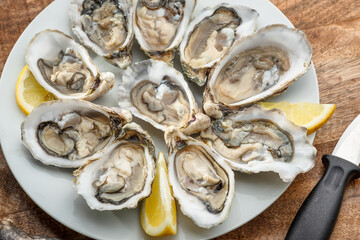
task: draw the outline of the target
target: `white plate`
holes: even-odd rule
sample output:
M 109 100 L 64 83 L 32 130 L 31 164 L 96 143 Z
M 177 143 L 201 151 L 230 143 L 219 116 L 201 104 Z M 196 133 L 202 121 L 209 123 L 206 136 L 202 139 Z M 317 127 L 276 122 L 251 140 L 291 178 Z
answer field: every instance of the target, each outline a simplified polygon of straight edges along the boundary
M 0 83 L 0 100 L 1 104 L 0 133 L 2 149 L 10 169 L 21 186 L 34 202 L 51 216 L 68 227 L 83 234 L 96 239 L 145 239 L 150 238 L 143 231 L 140 225 L 138 209 L 104 212 L 90 210 L 82 197 L 78 196 L 72 187 L 72 170 L 46 166 L 32 158 L 31 153 L 21 144 L 20 126 L 25 117 L 17 105 L 15 98 L 15 87 L 18 75 L 25 64 L 24 59 L 25 50 L 30 39 L 38 32 L 47 28 L 60 30 L 72 36 L 68 13 L 69 0 L 56 0 L 36 17 L 19 38 L 9 56 L 3 71 Z M 165 239 L 206 239 L 218 236 L 230 231 L 244 224 L 259 214 L 272 204 L 288 187 L 290 183 L 283 183 L 275 173 L 263 173 L 252 175 L 236 173 L 236 190 L 230 214 L 227 220 L 221 225 L 211 229 L 202 229 L 193 224 L 191 220 L 183 215 L 178 210 L 178 232 L 176 236 L 169 237 Z M 289 88 L 287 92 L 272 100 L 281 101 L 279 100 L 314 102 L 319 103 L 318 85 L 314 68 L 312 65 L 309 71 Z M 242 0 L 241 4 L 257 9 L 260 15 L 259 28 L 269 24 L 280 23 L 292 26 L 288 19 L 273 5 L 266 0 Z M 151 133 L 158 150 L 166 152 L 166 147 L 162 138 L 162 133 L 148 124 L 138 120 L 141 125 Z M 109 70 L 117 74 L 118 82 L 121 71 L 107 63 L 103 59 L 92 54 L 96 63 L 102 71 Z M 116 106 L 116 85 L 111 92 L 95 102 L 111 106 Z M 194 14 L 207 5 L 216 5 L 220 1 L 210 0 L 199 0 Z M 134 62 L 146 58 L 135 42 L 133 50 Z M 203 89 L 191 84 L 196 99 L 201 102 Z M 234 0 L 229 2 L 239 2 Z M 315 136 L 311 136 L 312 141 Z

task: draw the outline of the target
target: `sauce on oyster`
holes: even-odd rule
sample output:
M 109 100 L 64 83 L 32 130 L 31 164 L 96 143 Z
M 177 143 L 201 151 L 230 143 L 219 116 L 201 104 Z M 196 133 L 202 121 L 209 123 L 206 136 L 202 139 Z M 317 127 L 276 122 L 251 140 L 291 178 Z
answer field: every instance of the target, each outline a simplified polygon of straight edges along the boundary
M 265 48 L 259 47 L 254 48 L 238 54 L 223 67 L 215 80 L 213 89 L 215 98 L 219 101 L 226 104 L 232 104 L 256 95 L 272 87 L 278 82 L 280 75 L 287 71 L 290 67 L 290 62 L 288 54 L 283 50 L 277 47 L 269 47 Z
M 240 25 L 242 21 L 235 11 L 226 7 L 220 7 L 215 11 L 213 15 L 203 19 L 193 31 L 190 36 L 185 51 L 185 60 L 194 68 L 199 68 L 223 56 L 226 51 L 231 47 L 235 39 L 235 29 Z

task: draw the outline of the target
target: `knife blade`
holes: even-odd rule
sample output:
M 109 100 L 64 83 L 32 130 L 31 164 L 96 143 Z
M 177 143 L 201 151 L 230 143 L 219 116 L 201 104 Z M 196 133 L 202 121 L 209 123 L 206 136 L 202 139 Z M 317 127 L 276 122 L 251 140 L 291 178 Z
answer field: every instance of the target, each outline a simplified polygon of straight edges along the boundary
M 333 229 L 340 209 L 345 188 L 350 181 L 360 177 L 360 168 L 357 166 L 360 162 L 360 113 L 352 122 L 345 131 L 339 140 L 332 155 L 322 155 L 322 161 L 326 168 L 325 173 L 306 199 L 296 215 L 289 229 L 285 239 L 287 240 L 302 239 L 321 240 L 330 238 Z
M 339 140 L 333 151 L 332 155 L 342 158 L 353 163 L 357 166 L 360 162 L 360 113 L 352 122 L 347 128 Z M 358 148 L 355 147 L 358 146 Z

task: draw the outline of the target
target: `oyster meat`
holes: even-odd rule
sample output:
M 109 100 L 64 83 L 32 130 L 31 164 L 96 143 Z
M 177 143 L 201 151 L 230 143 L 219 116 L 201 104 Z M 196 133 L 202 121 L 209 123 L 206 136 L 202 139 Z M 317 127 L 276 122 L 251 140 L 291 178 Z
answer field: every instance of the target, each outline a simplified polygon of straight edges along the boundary
M 211 8 L 206 8 L 193 19 L 189 24 L 179 48 L 180 57 L 184 73 L 188 76 L 190 80 L 201 86 L 206 82 L 207 76 L 211 69 L 227 51 L 230 47 L 243 37 L 255 32 L 257 25 L 257 20 L 259 15 L 256 10 L 244 6 L 234 5 L 224 3 Z
M 21 126 L 22 138 L 23 143 L 30 151 L 34 158 L 42 162 L 47 165 L 51 165 L 68 168 L 74 168 L 78 167 L 83 163 L 84 159 L 100 151 L 113 142 L 120 133 L 122 127 L 132 119 L 131 113 L 125 110 L 117 109 L 113 109 L 93 104 L 89 102 L 80 100 L 56 100 L 58 101 L 46 102 L 40 105 L 31 112 L 24 121 Z
M 122 1 L 116 0 L 72 0 L 70 8 L 70 12 L 69 12 L 72 24 L 72 30 L 82 43 L 91 49 L 97 54 L 103 57 L 108 61 L 117 67 L 124 68 L 131 64 L 131 49 L 133 41 L 132 15 L 131 0 L 126 0 Z
M 227 163 L 235 170 L 250 173 L 254 173 L 272 171 L 278 173 L 283 181 L 288 182 L 293 180 L 297 174 L 309 171 L 314 165 L 315 161 L 316 149 L 308 142 L 306 128 L 298 126 L 288 120 L 283 112 L 277 109 L 271 110 L 265 110 L 257 106 L 252 107 L 232 114 L 220 119 L 213 120 L 211 128 L 201 132 L 201 136 L 204 142 L 208 144 L 211 148 L 224 158 Z
M 221 117 L 224 112 L 233 111 L 237 109 L 268 97 L 282 93 L 285 90 L 309 69 L 311 63 L 312 53 L 312 49 L 305 35 L 302 31 L 281 25 L 271 25 L 259 30 L 254 34 L 245 38 L 237 44 L 224 56 L 210 73 L 207 87 L 204 93 L 203 107 L 206 114 L 212 117 L 217 118 Z
M 205 115 L 201 113 L 188 86 L 181 73 L 163 62 L 149 59 L 134 64 L 123 72 L 122 81 L 119 85 L 119 98 L 118 105 L 131 111 L 136 116 L 151 123 L 155 127 L 165 132 L 167 127 L 172 126 L 179 128 L 183 128 L 183 131 L 193 133 L 210 126 L 210 119 Z
M 157 60 L 161 60 L 171 64 L 174 58 L 175 50 L 182 40 L 185 30 L 188 24 L 193 10 L 195 6 L 196 0 L 133 0 L 134 14 L 133 21 L 135 36 L 142 50 L 150 57 Z
M 168 165 L 169 171 L 169 178 L 173 191 L 175 197 L 180 205 L 181 210 L 185 215 L 189 217 L 199 226 L 205 228 L 211 228 L 225 221 L 229 213 L 234 193 L 234 175 L 231 169 L 225 162 L 222 157 L 216 154 L 207 146 L 201 142 L 185 135 L 175 128 L 169 128 L 165 133 L 165 140 L 169 149 Z
M 45 30 L 35 35 L 27 47 L 25 61 L 31 71 L 38 82 L 48 91 L 52 93 L 59 99 L 81 99 L 91 101 L 103 95 L 113 87 L 114 83 L 114 74 L 109 72 L 101 73 L 97 67 L 95 66 L 86 49 L 68 36 L 61 32 L 56 30 Z
M 155 166 L 155 148 L 153 142 L 148 134 L 138 125 L 134 123 L 128 123 L 123 127 L 119 136 L 112 144 L 102 151 L 97 153 L 91 157 L 78 169 L 74 173 L 75 178 L 74 182 L 74 186 L 77 192 L 84 198 L 91 209 L 100 210 L 118 210 L 126 208 L 135 208 L 140 200 L 150 195 L 151 191 L 151 186 L 154 178 Z

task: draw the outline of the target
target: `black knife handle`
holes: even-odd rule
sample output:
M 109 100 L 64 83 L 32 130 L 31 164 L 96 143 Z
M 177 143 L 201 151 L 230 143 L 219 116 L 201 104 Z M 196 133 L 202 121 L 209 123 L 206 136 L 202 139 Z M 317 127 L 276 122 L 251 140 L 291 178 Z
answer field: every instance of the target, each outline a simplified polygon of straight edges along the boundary
M 323 164 L 327 167 L 324 175 L 311 192 L 302 205 L 294 219 L 285 238 L 287 240 L 318 240 L 329 239 L 336 221 L 340 209 L 341 203 L 346 185 L 352 180 L 360 177 L 360 168 L 352 163 L 332 155 L 323 155 L 322 160 Z

